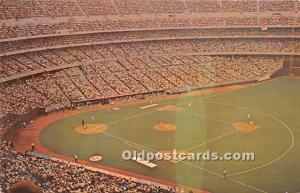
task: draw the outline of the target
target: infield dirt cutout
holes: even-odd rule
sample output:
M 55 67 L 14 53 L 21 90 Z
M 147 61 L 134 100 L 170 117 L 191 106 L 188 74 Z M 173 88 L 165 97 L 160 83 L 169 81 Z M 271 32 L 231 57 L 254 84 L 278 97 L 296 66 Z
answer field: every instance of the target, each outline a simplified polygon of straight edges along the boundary
M 246 122 L 236 122 L 234 125 L 237 130 L 248 133 L 253 131 L 259 128 L 259 126 L 255 124 L 250 124 Z
M 76 128 L 75 127 L 75 131 L 78 133 L 85 134 L 92 134 L 99 133 L 103 132 L 108 129 L 108 126 L 104 124 L 87 124 L 83 127 L 84 126 L 80 126 Z
M 176 125 L 173 124 L 159 123 L 155 125 L 154 124 L 154 128 L 156 131 L 163 132 L 167 132 L 176 130 Z

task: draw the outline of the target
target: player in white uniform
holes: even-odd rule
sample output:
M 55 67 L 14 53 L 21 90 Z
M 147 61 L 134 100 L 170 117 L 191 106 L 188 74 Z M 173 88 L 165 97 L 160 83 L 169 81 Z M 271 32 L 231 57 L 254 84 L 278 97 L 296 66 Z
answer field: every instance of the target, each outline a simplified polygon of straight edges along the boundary
M 227 177 L 227 169 L 225 167 L 223 171 L 224 179 L 228 178 Z

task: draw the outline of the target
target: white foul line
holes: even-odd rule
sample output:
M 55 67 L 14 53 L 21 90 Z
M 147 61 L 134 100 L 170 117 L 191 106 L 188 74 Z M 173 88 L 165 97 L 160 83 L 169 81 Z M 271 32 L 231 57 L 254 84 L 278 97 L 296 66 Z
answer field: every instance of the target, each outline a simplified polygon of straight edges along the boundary
M 199 147 L 207 144 L 211 142 L 221 138 L 227 136 L 236 132 L 238 131 L 235 129 L 233 130 L 232 130 L 226 133 L 215 138 L 209 140 L 205 142 L 192 146 L 186 149 L 180 150 L 183 151 L 189 151 Z
M 262 165 L 248 170 L 235 173 L 228 175 L 229 176 L 233 176 L 245 173 L 259 169 L 267 166 L 276 162 L 281 159 L 289 153 L 289 152 L 293 147 L 295 142 L 294 133 L 293 135 L 293 130 L 287 125 L 284 122 L 277 118 L 267 113 L 260 111 L 257 110 L 250 107 L 247 107 L 235 104 L 221 102 L 207 101 L 208 103 L 221 104 L 231 106 L 241 107 L 239 108 L 250 110 L 257 113 L 262 114 L 269 117 L 274 120 L 278 122 L 289 131 L 290 135 L 291 135 L 292 141 L 288 149 L 282 154 L 277 158 L 272 161 Z
M 252 186 L 246 184 L 230 178 L 226 178 L 226 180 L 233 182 L 245 187 L 256 190 L 256 191 L 264 193 L 269 193 L 265 191 Z M 223 178 L 225 177 L 217 173 L 212 171 L 198 166 L 188 162 L 184 161 L 182 162 L 193 167 L 204 171 L 217 176 L 221 178 Z

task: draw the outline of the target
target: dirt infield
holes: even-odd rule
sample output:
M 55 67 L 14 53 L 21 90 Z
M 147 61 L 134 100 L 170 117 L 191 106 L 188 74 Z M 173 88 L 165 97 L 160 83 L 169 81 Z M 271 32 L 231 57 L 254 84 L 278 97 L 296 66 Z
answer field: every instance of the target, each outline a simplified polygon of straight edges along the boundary
M 244 122 L 238 122 L 234 124 L 235 128 L 240 131 L 248 133 L 253 131 L 259 128 L 259 126 L 254 124 L 252 126 L 250 123 Z
M 75 132 L 83 134 L 91 134 L 100 133 L 106 131 L 108 128 L 108 126 L 104 124 L 88 124 L 84 126 L 85 127 L 81 126 L 75 128 Z
M 156 131 L 163 132 L 167 132 L 176 130 L 176 125 L 172 124 L 160 123 L 155 125 L 154 124 L 154 128 Z

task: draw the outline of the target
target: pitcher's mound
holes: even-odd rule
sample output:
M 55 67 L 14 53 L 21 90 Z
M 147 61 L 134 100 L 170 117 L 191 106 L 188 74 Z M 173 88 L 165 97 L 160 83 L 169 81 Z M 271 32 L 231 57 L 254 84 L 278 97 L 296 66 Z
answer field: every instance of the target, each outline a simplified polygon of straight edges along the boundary
M 176 130 L 176 125 L 172 124 L 158 123 L 160 124 L 156 124 L 154 127 L 154 128 L 156 131 L 165 132 L 172 131 Z
M 250 132 L 251 132 L 259 128 L 259 126 L 254 124 L 250 124 L 246 122 L 238 122 L 234 124 L 235 128 L 240 131 L 249 133 Z
M 103 132 L 108 129 L 107 125 L 103 124 L 88 124 L 83 127 L 84 126 L 80 126 L 76 128 L 75 127 L 75 131 L 78 133 L 85 134 L 92 134 L 99 133 Z

